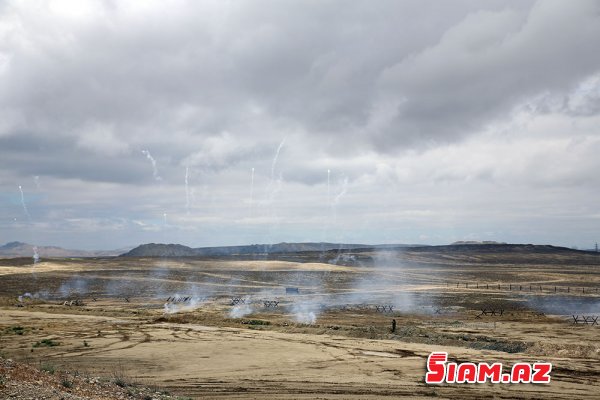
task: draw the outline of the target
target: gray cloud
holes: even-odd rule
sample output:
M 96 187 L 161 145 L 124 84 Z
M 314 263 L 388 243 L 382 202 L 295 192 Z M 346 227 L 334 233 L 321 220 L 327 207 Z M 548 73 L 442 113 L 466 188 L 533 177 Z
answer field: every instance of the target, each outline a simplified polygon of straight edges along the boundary
M 497 232 L 502 240 L 525 237 L 522 207 L 532 212 L 547 210 L 538 225 L 548 227 L 557 215 L 550 203 L 581 211 L 572 221 L 589 211 L 597 167 L 600 58 L 600 7 L 596 1 L 454 1 L 355 1 L 253 1 L 225 3 L 221 1 L 128 2 L 120 1 L 69 2 L 50 0 L 39 2 L 3 1 L 0 11 L 0 196 L 11 207 L 0 208 L 0 239 L 20 235 L 31 240 L 87 241 L 89 247 L 120 245 L 94 242 L 93 230 L 112 233 L 101 240 L 179 241 L 195 245 L 271 240 L 346 238 L 364 242 L 436 240 L 447 241 L 482 232 Z M 12 201 L 16 184 L 31 183 L 43 195 L 30 208 L 39 229 L 35 231 L 19 223 L 18 210 Z M 148 150 L 156 161 L 160 181 L 141 150 Z M 536 207 L 516 206 L 516 198 L 531 197 Z M 284 137 L 286 141 L 272 173 L 274 154 Z M 506 189 L 506 202 L 497 204 L 497 187 Z M 486 201 L 497 205 L 498 217 L 487 213 Z M 250 200 L 250 169 L 255 168 L 255 181 Z M 330 202 L 341 192 L 333 217 Z M 330 199 L 326 189 L 328 168 L 331 172 Z M 183 187 L 186 166 L 188 170 L 188 188 Z M 455 190 L 473 198 L 455 197 Z M 166 228 L 162 215 L 169 215 Z
M 115 154 L 127 146 L 144 140 L 161 142 L 165 131 L 185 136 L 217 135 L 226 130 L 242 135 L 241 126 L 267 124 L 273 129 L 301 129 L 308 134 L 345 136 L 358 129 L 353 138 L 368 144 L 369 134 L 361 134 L 382 93 L 379 82 L 394 71 L 401 86 L 396 92 L 412 95 L 423 91 L 424 101 L 410 99 L 408 104 L 422 104 L 432 99 L 425 91 L 443 83 L 459 85 L 451 70 L 436 75 L 445 47 L 460 54 L 460 34 L 446 34 L 443 27 L 455 32 L 470 29 L 471 21 L 481 18 L 500 19 L 507 13 L 523 19 L 523 13 L 502 11 L 469 14 L 469 1 L 434 10 L 417 2 L 382 2 L 377 8 L 360 2 L 351 7 L 341 2 L 300 3 L 290 2 L 253 2 L 221 6 L 207 2 L 194 2 L 178 7 L 131 11 L 121 3 L 107 7 L 98 2 L 93 17 L 75 19 L 57 15 L 37 5 L 22 6 L 14 3 L 3 11 L 9 26 L 4 53 L 8 61 L 0 100 L 16 126 L 54 135 L 76 135 L 82 145 Z M 438 80 L 421 86 L 415 80 L 420 61 Z M 427 124 L 437 117 L 415 109 L 416 124 Z M 111 129 L 100 139 L 88 139 L 98 126 Z M 439 99 L 442 103 L 433 112 L 443 112 L 443 105 L 457 107 L 455 101 Z M 489 27 L 484 23 L 471 29 L 476 37 Z M 424 28 L 418 18 L 426 18 L 431 22 Z M 479 112 L 466 104 L 462 104 L 466 112 Z M 502 33 L 505 26 L 496 23 L 496 30 Z M 499 7 L 491 2 L 487 7 L 495 10 Z M 461 65 L 455 62 L 454 70 L 461 70 Z M 117 138 L 126 142 L 119 148 Z M 3 133 L 10 134 L 8 126 Z
M 395 137 L 409 141 L 436 140 L 444 142 L 477 130 L 511 110 L 517 102 L 546 91 L 562 93 L 571 89 L 590 74 L 597 72 L 600 64 L 600 54 L 596 38 L 600 37 L 600 4 L 594 1 L 584 1 L 571 4 L 555 1 L 538 2 L 526 16 L 512 10 L 497 12 L 482 11 L 470 14 L 464 20 L 444 33 L 439 43 L 405 59 L 382 73 L 382 85 L 391 90 L 391 97 L 400 97 L 398 111 L 383 139 L 383 143 L 390 143 Z

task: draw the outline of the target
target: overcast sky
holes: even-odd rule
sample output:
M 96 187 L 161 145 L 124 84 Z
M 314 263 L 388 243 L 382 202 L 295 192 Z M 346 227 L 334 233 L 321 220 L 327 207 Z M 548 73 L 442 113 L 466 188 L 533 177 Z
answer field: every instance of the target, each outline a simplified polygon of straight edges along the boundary
M 444 244 L 458 240 L 492 240 L 520 243 L 544 243 L 591 248 L 600 237 L 600 1 L 224 1 L 7 1 L 0 1 L 0 243 L 14 240 L 73 248 L 109 249 L 149 242 L 172 242 L 195 246 L 302 241 Z

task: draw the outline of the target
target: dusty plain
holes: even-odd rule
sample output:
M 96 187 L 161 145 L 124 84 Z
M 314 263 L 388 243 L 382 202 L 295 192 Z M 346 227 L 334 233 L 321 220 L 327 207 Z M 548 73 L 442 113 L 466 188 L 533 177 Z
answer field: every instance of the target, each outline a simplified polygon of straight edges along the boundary
M 48 259 L 32 267 L 30 259 L 0 259 L 0 356 L 28 363 L 107 377 L 119 374 L 132 383 L 152 384 L 181 397 L 197 398 L 318 399 L 364 399 L 433 397 L 459 399 L 492 398 L 598 398 L 600 391 L 600 327 L 591 323 L 574 323 L 573 316 L 592 317 L 600 316 L 600 256 L 591 252 L 521 251 L 363 251 L 341 255 L 334 252 L 286 254 L 276 256 L 166 259 L 146 258 Z M 518 361 L 552 361 L 551 384 L 463 384 L 425 385 L 425 359 L 433 351 L 447 351 L 452 361 L 501 362 L 508 367 Z M 286 293 L 285 287 L 298 288 L 299 294 Z M 269 300 L 278 302 L 277 307 L 264 307 Z M 392 318 L 398 323 L 395 332 L 390 331 Z M 382 312 L 381 306 L 393 307 Z

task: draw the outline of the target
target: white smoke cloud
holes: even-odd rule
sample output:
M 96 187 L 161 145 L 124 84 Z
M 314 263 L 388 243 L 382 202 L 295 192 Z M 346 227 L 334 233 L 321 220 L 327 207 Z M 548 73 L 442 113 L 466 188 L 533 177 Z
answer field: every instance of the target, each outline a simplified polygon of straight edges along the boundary
M 295 301 L 292 306 L 291 309 L 292 314 L 295 321 L 302 324 L 315 324 L 319 313 L 319 305 L 312 301 Z
M 248 297 L 244 298 L 245 302 L 245 303 L 234 305 L 229 312 L 229 317 L 232 318 L 238 319 L 250 314 L 251 314 L 255 311 L 254 310 L 251 303 L 250 305 L 250 299 L 251 298 Z
M 175 301 L 165 302 L 163 308 L 163 312 L 166 314 L 173 314 L 181 312 L 187 312 L 192 311 L 198 308 L 204 304 L 207 300 L 206 298 L 193 295 L 191 297 L 188 295 L 180 295 L 176 293 L 171 297 L 177 299 Z M 178 300 L 185 299 L 186 297 L 190 297 L 187 301 L 177 301 Z

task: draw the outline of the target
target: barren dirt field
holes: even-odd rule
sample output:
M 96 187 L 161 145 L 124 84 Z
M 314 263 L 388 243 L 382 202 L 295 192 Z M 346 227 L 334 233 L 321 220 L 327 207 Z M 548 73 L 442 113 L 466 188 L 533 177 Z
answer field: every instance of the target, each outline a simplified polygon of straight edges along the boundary
M 593 321 L 600 313 L 600 256 L 592 253 L 523 251 L 499 253 L 480 251 L 449 252 L 415 251 L 373 253 L 366 251 L 353 254 L 291 254 L 272 259 L 140 259 L 124 258 L 44 260 L 34 267 L 25 259 L 0 259 L 0 345 L 2 357 L 33 364 L 110 378 L 118 375 L 128 384 L 151 384 L 175 395 L 193 398 L 236 398 L 353 399 L 402 397 L 477 398 L 597 398 L 600 391 L 600 328 Z M 432 351 L 447 351 L 452 361 L 480 361 L 505 363 L 545 361 L 553 363 L 551 384 L 461 384 L 425 385 L 425 360 Z M 392 318 L 398 323 L 392 333 Z

